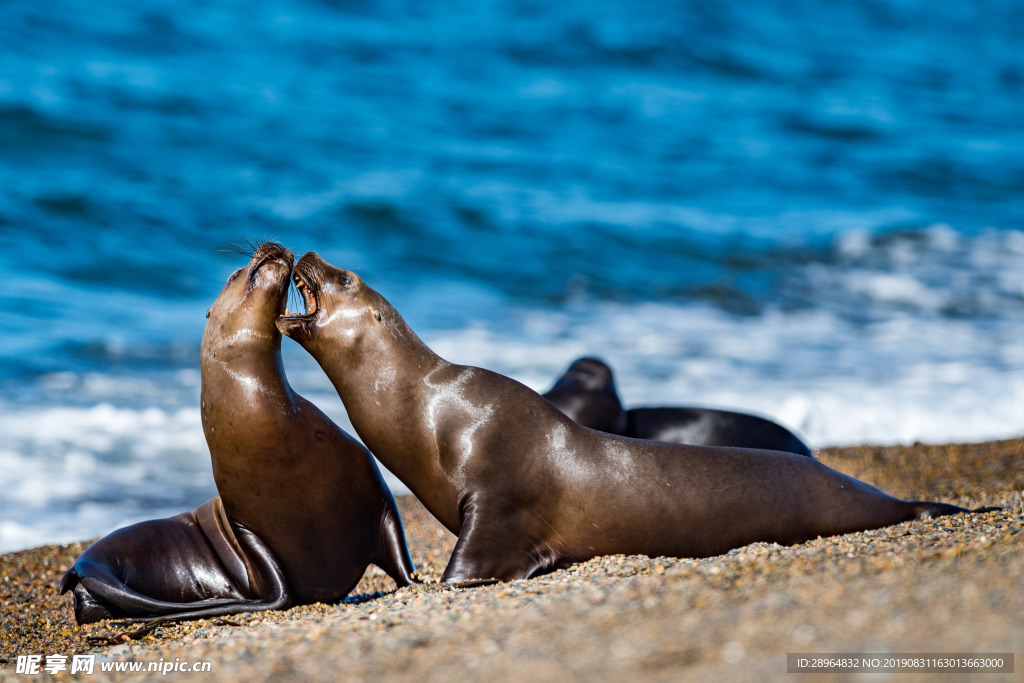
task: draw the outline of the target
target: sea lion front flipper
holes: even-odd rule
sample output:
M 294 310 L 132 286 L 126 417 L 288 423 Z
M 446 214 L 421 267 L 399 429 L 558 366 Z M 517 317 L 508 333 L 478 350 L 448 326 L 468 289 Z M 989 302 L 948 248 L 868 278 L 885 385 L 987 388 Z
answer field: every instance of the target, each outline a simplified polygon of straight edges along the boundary
M 515 533 L 515 525 L 507 525 L 505 516 L 474 507 L 472 511 L 466 513 L 459 537 L 443 576 L 443 582 L 476 585 L 482 585 L 482 580 L 490 579 L 504 581 L 528 578 L 536 573 L 554 565 L 554 558 L 547 556 L 527 534 Z M 493 524 L 499 524 L 501 528 L 495 528 Z M 490 520 L 490 527 L 487 522 L 481 520 Z
M 372 561 L 387 573 L 395 582 L 399 588 L 415 584 L 421 583 L 414 575 L 416 570 L 409 553 L 400 516 L 392 499 L 387 506 L 381 520 L 378 532 L 376 555 Z

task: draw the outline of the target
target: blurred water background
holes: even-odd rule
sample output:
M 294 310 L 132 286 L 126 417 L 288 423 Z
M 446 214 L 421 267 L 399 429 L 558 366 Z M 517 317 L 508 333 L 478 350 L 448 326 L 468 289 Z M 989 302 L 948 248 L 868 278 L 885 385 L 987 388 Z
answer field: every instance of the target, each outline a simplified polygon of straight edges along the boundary
M 244 257 L 220 250 L 247 238 L 273 238 L 357 271 L 395 304 L 426 341 L 451 361 L 488 367 L 544 391 L 576 356 L 596 353 L 613 365 L 625 403 L 727 406 L 771 416 L 802 434 L 811 445 L 993 439 L 1024 433 L 1024 6 L 1010 0 L 946 3 L 911 0 L 812 2 L 515 1 L 431 3 L 380 0 L 15 2 L 0 3 L 0 301 L 5 312 L 0 355 L 0 550 L 94 537 L 127 523 L 189 509 L 215 493 L 198 411 L 198 351 L 206 309 Z M 295 344 L 285 339 L 286 364 L 293 386 L 345 425 L 344 410 L 318 368 Z

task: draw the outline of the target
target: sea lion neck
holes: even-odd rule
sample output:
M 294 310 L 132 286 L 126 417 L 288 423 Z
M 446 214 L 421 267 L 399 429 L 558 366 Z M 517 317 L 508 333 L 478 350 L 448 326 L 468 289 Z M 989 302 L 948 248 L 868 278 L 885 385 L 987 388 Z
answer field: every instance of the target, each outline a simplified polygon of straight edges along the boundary
M 399 317 L 381 334 L 361 340 L 357 347 L 344 349 L 325 344 L 313 355 L 326 372 L 346 406 L 351 406 L 350 411 L 367 410 L 369 415 L 378 406 L 401 406 L 423 395 L 432 375 L 451 364 L 430 349 Z M 359 435 L 377 428 L 390 438 L 394 431 L 377 420 L 368 419 Z M 376 441 L 377 435 L 366 435 Z
M 204 355 L 201 365 L 201 392 L 204 397 L 212 393 L 220 395 L 231 394 L 238 395 L 240 399 L 255 392 L 265 396 L 276 396 L 282 401 L 289 402 L 293 401 L 293 392 L 285 374 L 280 346 L 264 353 L 220 354 L 213 352 Z
M 347 335 L 333 335 L 329 329 L 319 328 L 304 346 L 323 368 L 342 399 L 356 432 L 372 453 L 403 482 L 428 482 L 413 491 L 434 515 L 451 529 L 458 529 L 457 505 L 451 495 L 451 487 L 444 485 L 444 470 L 430 428 L 417 418 L 406 418 L 421 414 L 423 405 L 430 401 L 438 383 L 447 381 L 447 369 L 454 367 L 430 349 L 382 298 L 380 308 L 383 322 L 367 315 L 357 342 L 341 343 Z
M 378 315 L 365 314 L 358 321 L 357 330 L 337 329 L 331 325 L 314 327 L 308 337 L 298 340 L 324 369 L 342 398 L 353 402 L 378 401 L 384 404 L 392 404 L 406 396 L 417 393 L 424 379 L 438 368 L 450 365 L 425 344 L 387 300 L 367 287 L 367 311 L 374 310 Z

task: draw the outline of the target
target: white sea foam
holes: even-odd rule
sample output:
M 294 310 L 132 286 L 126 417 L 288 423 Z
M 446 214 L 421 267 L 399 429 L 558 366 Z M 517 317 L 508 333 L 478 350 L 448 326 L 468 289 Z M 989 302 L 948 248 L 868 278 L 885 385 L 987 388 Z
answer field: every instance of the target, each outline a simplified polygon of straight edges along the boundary
M 216 494 L 207 446 L 202 431 L 197 395 L 190 406 L 171 409 L 152 407 L 124 407 L 105 402 L 87 407 L 62 406 L 47 408 L 5 405 L 0 413 L 0 432 L 6 435 L 0 454 L 0 478 L 5 484 L 0 522 L 0 553 L 39 544 L 75 541 L 93 538 L 134 522 L 182 513 Z M 336 394 L 313 394 L 337 422 L 353 433 Z M 409 492 L 388 473 L 386 479 L 396 493 Z

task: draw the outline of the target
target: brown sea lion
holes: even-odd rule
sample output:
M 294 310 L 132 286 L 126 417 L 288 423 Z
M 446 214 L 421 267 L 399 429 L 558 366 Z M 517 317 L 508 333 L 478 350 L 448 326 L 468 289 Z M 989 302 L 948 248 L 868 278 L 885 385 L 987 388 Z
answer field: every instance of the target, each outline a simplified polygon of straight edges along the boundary
M 791 544 L 813 538 L 885 526 L 926 516 L 967 512 L 943 503 L 901 501 L 807 457 L 772 451 L 675 445 L 616 436 L 582 427 L 522 383 L 483 369 L 452 364 L 429 350 L 388 302 L 352 272 L 335 268 L 310 252 L 299 261 L 293 274 L 306 302 L 306 314 L 279 318 L 278 328 L 301 344 L 321 365 L 337 390 L 361 439 L 458 539 L 443 577 L 446 582 L 520 579 L 604 554 L 704 557 L 757 541 Z
M 585 357 L 576 360 L 543 396 L 567 415 L 583 426 L 622 436 L 681 444 L 765 449 L 812 456 L 811 449 L 786 428 L 766 418 L 740 412 L 696 407 L 643 407 L 624 410 L 616 390 L 612 370 L 607 364 L 597 358 Z
M 565 372 L 543 396 L 568 416 L 583 426 L 613 434 L 623 434 L 626 428 L 628 418 L 617 392 L 611 368 L 601 360 L 591 357 L 583 357 L 574 361 Z
M 115 532 L 86 551 L 69 573 L 81 578 L 75 594 L 78 619 L 99 613 L 91 603 L 101 603 L 110 614 L 144 619 L 158 617 L 189 618 L 342 598 L 350 592 L 371 562 L 381 567 L 401 586 L 412 584 L 414 568 L 408 553 L 396 504 L 369 452 L 291 388 L 283 371 L 280 334 L 274 320 L 285 311 L 293 254 L 276 243 L 258 245 L 248 265 L 233 274 L 208 312 L 201 350 L 201 414 L 219 495 L 217 502 L 219 525 L 191 523 L 189 514 L 144 523 Z M 231 550 L 239 556 L 238 561 L 251 566 L 248 592 L 237 589 L 243 574 L 235 566 L 228 571 L 217 565 Z M 156 607 L 138 596 L 162 601 Z M 67 575 L 61 588 L 74 587 Z

